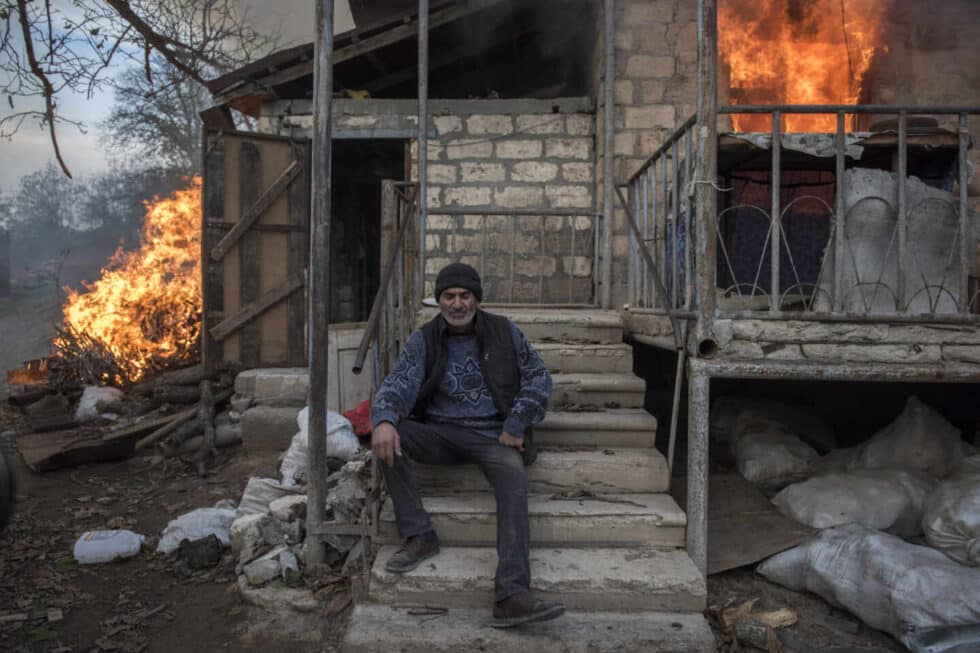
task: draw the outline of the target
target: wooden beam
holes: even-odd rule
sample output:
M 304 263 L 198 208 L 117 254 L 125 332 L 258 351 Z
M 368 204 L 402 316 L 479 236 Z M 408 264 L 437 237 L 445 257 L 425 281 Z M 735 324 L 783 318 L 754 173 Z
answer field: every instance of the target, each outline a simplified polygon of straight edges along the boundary
M 220 342 L 252 320 L 299 289 L 303 287 L 305 282 L 302 276 L 289 278 L 282 284 L 268 291 L 254 301 L 246 305 L 236 314 L 222 321 L 211 329 L 210 336 Z
M 278 224 L 256 224 L 251 227 L 252 230 L 260 232 L 281 233 L 285 233 L 300 232 L 305 233 L 307 229 L 306 225 Z M 238 223 L 236 222 L 225 221 L 220 218 L 209 218 L 206 225 L 211 228 L 222 229 L 226 230 L 234 228 Z
M 238 222 L 234 226 L 211 251 L 211 258 L 216 261 L 220 261 L 269 206 L 287 189 L 289 185 L 299 174 L 301 167 L 297 161 L 293 161 L 280 175 L 243 214 Z

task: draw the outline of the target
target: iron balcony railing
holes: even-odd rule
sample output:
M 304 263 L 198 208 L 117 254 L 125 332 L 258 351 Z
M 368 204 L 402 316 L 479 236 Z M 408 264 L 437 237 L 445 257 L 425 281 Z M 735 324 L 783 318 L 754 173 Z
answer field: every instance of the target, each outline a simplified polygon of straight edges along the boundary
M 972 321 L 980 319 L 980 291 L 969 275 L 980 231 L 968 202 L 970 119 L 980 113 L 980 107 L 786 105 L 721 107 L 720 114 L 769 114 L 772 132 L 765 134 L 722 134 L 720 141 L 750 140 L 758 147 L 769 149 L 768 164 L 746 172 L 727 157 L 715 175 L 696 181 L 694 162 L 696 139 L 694 116 L 681 125 L 626 184 L 630 212 L 636 221 L 638 235 L 630 232 L 630 304 L 658 312 L 690 311 L 697 306 L 695 272 L 704 268 L 696 260 L 695 183 L 713 183 L 719 195 L 718 209 L 707 232 L 717 234 L 717 259 L 707 268 L 717 292 L 716 311 L 719 317 L 775 317 L 783 319 L 898 319 L 910 321 Z M 953 177 L 939 184 L 910 175 L 910 146 L 918 153 L 944 148 L 951 153 Z M 838 126 L 834 134 L 788 135 L 781 131 L 782 118 L 789 114 L 832 114 Z M 854 170 L 857 149 L 875 147 L 879 161 L 883 151 L 894 159 L 894 170 L 882 171 L 866 191 Z M 889 133 L 847 133 L 844 120 L 850 116 L 894 116 L 894 129 Z M 909 117 L 925 115 L 953 122 L 956 130 L 909 130 Z M 768 196 L 747 204 L 736 197 L 736 185 L 769 185 Z M 825 162 L 821 175 L 803 173 L 797 152 L 804 151 Z M 647 256 L 663 281 L 664 291 L 659 292 L 646 262 Z

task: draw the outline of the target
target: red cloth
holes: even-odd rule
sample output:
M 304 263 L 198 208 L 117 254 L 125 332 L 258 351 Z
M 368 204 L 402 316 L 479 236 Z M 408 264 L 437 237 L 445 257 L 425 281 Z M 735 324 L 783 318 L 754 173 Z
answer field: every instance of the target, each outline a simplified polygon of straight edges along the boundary
M 355 434 L 359 437 L 369 437 L 372 431 L 372 426 L 370 412 L 370 400 L 366 400 L 352 409 L 342 413 L 351 423 Z

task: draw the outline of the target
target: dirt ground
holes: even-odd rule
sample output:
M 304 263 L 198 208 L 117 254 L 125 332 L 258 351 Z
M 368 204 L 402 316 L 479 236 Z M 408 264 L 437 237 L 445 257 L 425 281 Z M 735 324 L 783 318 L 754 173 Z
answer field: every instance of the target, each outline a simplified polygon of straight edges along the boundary
M 233 561 L 227 549 L 219 565 L 184 578 L 174 572 L 174 557 L 154 555 L 157 537 L 169 520 L 194 508 L 211 506 L 222 499 L 239 499 L 247 479 L 255 473 L 265 475 L 276 466 L 275 458 L 248 456 L 240 449 L 222 453 L 208 478 L 199 478 L 193 470 L 178 463 L 152 468 L 146 458 L 39 474 L 19 467 L 18 503 L 14 518 L 0 537 L 0 650 L 57 652 L 148 651 L 337 651 L 346 623 L 347 611 L 329 619 L 324 614 L 276 613 L 246 603 L 237 587 Z M 133 559 L 109 564 L 79 566 L 71 555 L 75 540 L 85 530 L 121 527 L 148 536 L 142 553 Z M 0 411 L 0 432 L 17 428 L 16 418 L 4 403 Z

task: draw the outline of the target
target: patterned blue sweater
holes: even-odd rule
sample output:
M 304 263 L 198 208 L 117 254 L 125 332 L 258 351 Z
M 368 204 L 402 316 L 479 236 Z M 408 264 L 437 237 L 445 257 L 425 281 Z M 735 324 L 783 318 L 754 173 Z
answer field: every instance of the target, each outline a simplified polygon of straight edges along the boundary
M 520 330 L 511 322 L 511 333 L 520 368 L 520 388 L 509 415 L 503 416 L 496 410 L 480 369 L 478 347 L 475 335 L 451 335 L 448 339 L 448 358 L 444 376 L 428 403 L 426 420 L 435 423 L 454 424 L 472 429 L 495 439 L 503 430 L 516 437 L 523 437 L 526 429 L 544 419 L 552 388 L 551 377 L 540 357 Z M 414 406 L 425 376 L 426 344 L 421 330 L 417 330 L 408 339 L 392 371 L 375 393 L 371 411 L 373 427 L 384 421 L 396 424 L 408 415 Z

